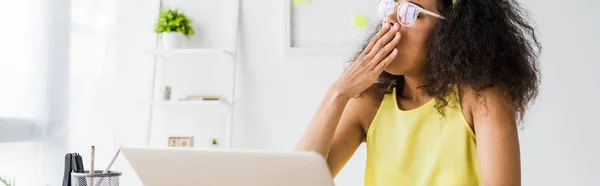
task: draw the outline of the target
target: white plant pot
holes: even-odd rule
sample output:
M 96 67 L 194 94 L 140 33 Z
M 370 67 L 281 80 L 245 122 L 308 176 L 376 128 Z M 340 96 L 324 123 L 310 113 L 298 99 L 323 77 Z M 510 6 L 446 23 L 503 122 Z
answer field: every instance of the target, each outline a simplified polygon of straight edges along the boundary
M 181 48 L 183 42 L 184 36 L 176 32 L 167 32 L 161 34 L 162 48 L 166 50 L 173 49 Z

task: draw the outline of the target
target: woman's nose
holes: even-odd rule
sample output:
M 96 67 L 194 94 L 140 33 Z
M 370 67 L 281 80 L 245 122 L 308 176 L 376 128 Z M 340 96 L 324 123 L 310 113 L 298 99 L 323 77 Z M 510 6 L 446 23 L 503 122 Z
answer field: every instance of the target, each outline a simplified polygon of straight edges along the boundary
M 391 27 L 395 25 L 398 25 L 400 29 L 399 28 L 399 32 L 404 33 L 404 31 L 406 28 L 399 23 L 397 17 L 397 11 L 394 11 L 394 12 L 383 18 L 383 24 L 390 24 L 389 26 Z
M 398 21 L 397 18 L 397 11 L 394 10 L 392 13 L 383 18 L 383 22 L 386 23 L 391 23 L 391 27 L 392 26 L 400 23 Z

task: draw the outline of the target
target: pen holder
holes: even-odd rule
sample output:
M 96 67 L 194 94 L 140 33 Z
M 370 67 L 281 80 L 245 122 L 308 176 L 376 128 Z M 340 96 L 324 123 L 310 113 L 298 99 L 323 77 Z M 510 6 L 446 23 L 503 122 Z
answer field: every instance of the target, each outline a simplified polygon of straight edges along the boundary
M 74 173 L 76 172 L 71 173 L 72 179 L 71 186 L 119 186 L 119 177 L 120 177 L 122 173 L 120 172 L 112 171 L 108 171 L 110 172 L 104 174 L 102 170 L 96 170 L 95 169 L 94 174 L 90 174 L 88 170 L 87 170 L 83 172 L 85 173 Z

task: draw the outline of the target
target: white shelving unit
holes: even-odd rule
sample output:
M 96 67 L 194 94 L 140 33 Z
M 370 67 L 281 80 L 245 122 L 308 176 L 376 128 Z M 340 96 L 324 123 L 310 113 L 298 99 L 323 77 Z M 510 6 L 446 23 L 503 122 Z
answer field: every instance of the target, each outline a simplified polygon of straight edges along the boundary
M 166 109 L 173 107 L 226 107 L 228 110 L 228 121 L 224 123 L 225 135 L 225 139 L 220 142 L 222 148 L 231 148 L 233 121 L 234 123 L 234 116 L 236 80 L 237 59 L 236 52 L 238 42 L 240 1 L 238 0 L 232 0 L 235 5 L 233 6 L 234 18 L 229 28 L 234 29 L 232 36 L 233 43 L 228 48 L 186 48 L 166 50 L 160 48 L 159 41 L 155 50 L 147 51 L 148 54 L 155 56 L 154 63 L 154 67 L 152 81 L 152 89 L 151 100 L 141 101 L 143 104 L 147 104 L 150 108 L 150 112 L 147 127 L 147 134 L 146 145 L 151 145 L 153 128 L 153 120 L 154 112 L 156 112 L 155 107 L 162 107 Z M 189 58 L 198 59 L 198 61 L 209 63 L 214 62 L 215 59 L 220 62 L 232 62 L 232 67 L 231 71 L 232 77 L 231 88 L 230 95 L 220 95 L 221 100 L 171 100 L 167 101 L 161 100 L 161 95 L 157 95 L 157 81 L 158 66 L 173 65 L 179 65 L 176 63 L 164 63 L 162 60 L 166 58 L 177 57 L 184 57 Z M 212 60 L 202 60 L 209 57 Z M 226 96 L 230 100 L 224 100 Z M 161 0 L 161 7 L 163 7 L 163 3 Z

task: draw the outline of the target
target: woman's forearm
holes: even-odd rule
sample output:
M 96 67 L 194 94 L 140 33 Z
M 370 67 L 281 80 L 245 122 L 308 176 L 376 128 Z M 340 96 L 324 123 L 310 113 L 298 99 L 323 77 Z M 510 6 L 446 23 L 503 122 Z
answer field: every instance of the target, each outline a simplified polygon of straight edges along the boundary
M 393 26 L 387 22 L 378 33 L 372 37 L 369 43 L 363 51 L 330 88 L 321 103 L 316 113 L 313 117 L 308 127 L 295 150 L 312 151 L 320 153 L 327 159 L 329 153 L 336 129 L 347 104 L 352 97 L 359 95 L 373 84 L 387 67 L 395 58 L 398 53 L 396 47 L 399 43 L 401 35 L 399 31 L 400 25 Z
M 333 89 L 330 88 L 322 100 L 316 112 L 308 126 L 304 134 L 296 147 L 296 150 L 303 151 L 313 151 L 323 155 L 323 157 L 327 158 L 335 132 L 345 107 L 349 100 L 349 98 L 338 93 Z

